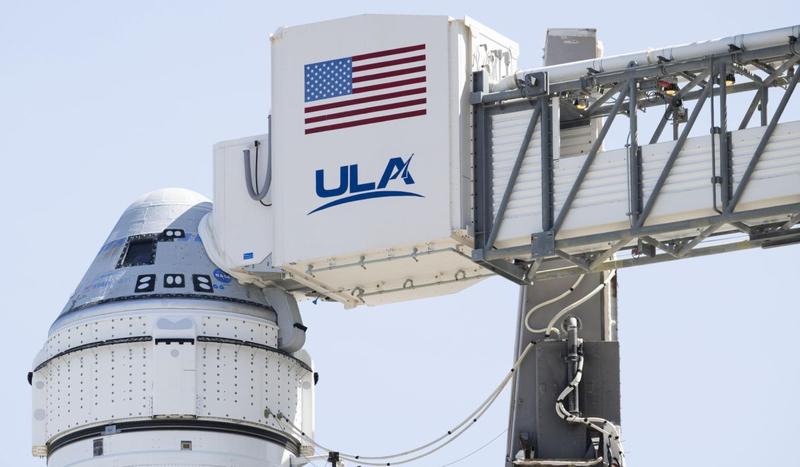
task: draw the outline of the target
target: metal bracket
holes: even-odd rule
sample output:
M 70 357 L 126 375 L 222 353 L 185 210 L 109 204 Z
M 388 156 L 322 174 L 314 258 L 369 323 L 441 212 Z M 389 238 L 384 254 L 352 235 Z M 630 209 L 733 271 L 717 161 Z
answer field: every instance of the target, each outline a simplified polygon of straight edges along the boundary
M 534 233 L 532 236 L 532 247 L 533 257 L 544 257 L 553 256 L 555 253 L 555 239 L 553 231 L 543 231 L 545 232 Z
M 530 98 L 549 94 L 549 82 L 547 72 L 536 72 L 534 73 L 526 74 L 523 79 L 519 84 L 523 96 Z

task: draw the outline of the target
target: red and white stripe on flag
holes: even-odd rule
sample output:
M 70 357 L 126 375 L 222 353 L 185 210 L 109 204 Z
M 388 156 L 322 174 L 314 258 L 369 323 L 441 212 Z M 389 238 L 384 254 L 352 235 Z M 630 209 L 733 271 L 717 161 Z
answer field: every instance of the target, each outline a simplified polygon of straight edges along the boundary
M 425 43 L 357 55 L 350 57 L 351 74 L 350 89 L 346 94 L 330 98 L 324 98 L 306 102 L 304 115 L 305 121 L 305 135 L 425 115 L 427 102 L 426 69 L 426 56 Z M 337 75 L 335 85 L 341 85 L 341 75 Z M 323 73 L 323 87 L 326 78 Z

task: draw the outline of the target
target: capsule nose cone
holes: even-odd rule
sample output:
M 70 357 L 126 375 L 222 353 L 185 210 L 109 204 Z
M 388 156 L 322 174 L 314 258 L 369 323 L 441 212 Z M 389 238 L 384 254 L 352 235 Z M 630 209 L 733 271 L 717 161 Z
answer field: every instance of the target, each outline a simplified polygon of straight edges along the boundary
M 192 206 L 203 203 L 210 203 L 210 200 L 204 196 L 194 191 L 182 188 L 171 187 L 156 190 L 143 194 L 129 206 L 128 210 L 163 205 L 173 205 Z
M 106 303 L 157 298 L 181 298 L 235 302 L 269 308 L 262 294 L 253 288 L 240 285 L 211 261 L 207 255 L 198 232 L 199 221 L 212 209 L 211 201 L 196 192 L 179 188 L 165 188 L 142 195 L 125 210 L 51 330 L 59 326 L 65 315 Z

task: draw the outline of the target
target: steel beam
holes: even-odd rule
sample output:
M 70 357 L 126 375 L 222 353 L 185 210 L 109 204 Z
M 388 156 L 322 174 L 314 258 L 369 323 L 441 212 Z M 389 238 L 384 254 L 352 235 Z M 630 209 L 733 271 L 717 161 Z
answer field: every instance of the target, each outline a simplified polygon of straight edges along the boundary
M 569 254 L 561 250 L 555 250 L 555 255 L 573 264 L 585 272 L 589 272 L 591 271 L 590 267 L 588 263 L 582 259 L 575 256 Z
M 551 231 L 554 220 L 553 185 L 553 124 L 557 125 L 561 122 L 553 122 L 553 115 L 551 101 L 546 97 L 540 98 L 541 112 L 540 120 L 542 121 L 540 133 L 541 135 L 541 158 L 540 162 L 541 176 L 541 196 L 542 218 L 542 231 Z
M 762 84 L 765 86 L 770 86 L 773 82 L 779 78 L 788 70 L 800 61 L 800 56 L 795 56 L 788 59 L 777 68 L 768 77 L 764 79 Z
M 660 137 L 668 122 L 671 115 L 673 114 L 674 104 L 670 103 L 665 110 L 660 121 L 649 142 L 649 144 L 657 144 Z
M 491 215 L 493 211 L 492 192 L 492 164 L 487 140 L 491 136 L 487 124 L 488 117 L 486 107 L 482 105 L 474 105 L 473 109 L 474 115 L 474 129 L 473 140 L 474 144 L 475 184 L 474 193 L 475 200 L 473 209 L 475 222 L 474 227 L 474 234 L 476 245 L 484 245 L 486 237 L 491 229 Z M 482 71 L 473 73 L 473 91 L 482 92 L 488 86 L 486 73 Z
M 588 117 L 590 116 L 615 94 L 619 92 L 626 83 L 627 82 L 623 81 L 616 84 L 610 89 L 601 96 L 586 109 L 582 114 Z
M 762 98 L 762 93 L 760 89 L 753 97 L 748 107 L 738 128 L 740 130 L 745 129 L 749 123 Z
M 718 223 L 710 226 L 705 229 L 698 235 L 684 245 L 682 245 L 675 256 L 678 258 L 683 258 L 694 248 L 720 228 L 722 227 L 723 223 Z
M 794 56 L 792 45 L 787 40 L 787 44 L 763 49 L 739 51 L 735 53 L 727 53 L 683 61 L 676 61 L 636 67 L 622 71 L 593 74 L 589 77 L 595 86 L 606 86 L 633 79 L 678 75 L 684 72 L 697 73 L 707 69 L 708 64 L 710 59 L 717 63 L 745 63 L 757 59 L 767 62 L 787 59 Z M 516 99 L 525 98 L 519 88 L 514 90 L 485 93 L 481 93 L 480 102 L 487 104 Z M 584 87 L 580 79 L 550 83 L 550 91 L 553 95 L 563 92 L 573 91 Z
M 705 78 L 709 75 L 709 72 L 705 71 L 700 73 L 699 73 L 691 79 L 684 87 L 680 89 L 676 97 L 683 98 L 691 91 L 697 86 L 704 82 Z
M 689 72 L 679 72 L 679 76 L 680 75 L 687 79 L 690 83 L 694 83 L 702 88 L 708 87 L 709 83 L 705 79 L 705 78 L 699 75 L 695 75 Z M 699 76 L 699 81 L 698 79 Z
M 608 249 L 604 251 L 594 258 L 588 268 L 592 271 L 597 271 L 600 267 L 606 260 L 610 258 L 617 252 L 628 244 L 631 240 L 631 238 L 623 238 L 615 243 Z
M 628 215 L 632 226 L 636 225 L 642 208 L 642 165 L 640 148 L 638 142 L 638 110 L 637 106 L 638 94 L 638 84 L 636 80 L 630 80 L 628 89 L 629 103 L 628 111 L 629 123 L 628 172 L 629 170 L 629 211 Z
M 664 243 L 656 239 L 649 236 L 644 236 L 640 238 L 644 242 L 656 247 L 660 249 L 671 256 L 678 258 L 678 250 L 672 246 Z
M 663 254 L 652 257 L 629 258 L 604 262 L 597 270 L 604 271 L 666 262 L 681 259 L 667 254 Z M 760 243 L 748 241 L 735 242 L 701 248 L 695 248 L 688 252 L 683 258 L 703 257 L 717 254 L 737 251 L 741 251 L 761 246 Z M 577 267 L 549 270 L 540 270 L 534 278 L 534 282 L 554 279 L 582 274 L 584 271 Z
M 800 213 L 790 216 L 789 220 L 784 223 L 780 228 L 779 226 L 779 230 L 788 230 L 790 229 L 799 222 L 800 222 Z
M 627 229 L 561 239 L 555 241 L 555 248 L 563 250 L 585 247 L 591 245 L 615 242 L 625 237 L 636 238 L 644 238 L 645 236 L 666 235 L 672 232 L 678 232 L 695 229 L 702 229 L 719 222 L 729 225 L 740 222 L 784 215 L 791 215 L 800 212 L 800 202 L 745 211 L 731 212 L 688 220 L 643 226 L 638 229 Z M 528 259 L 532 257 L 530 244 L 487 251 L 485 255 L 486 259 L 509 258 Z
M 728 128 L 727 88 L 724 81 L 728 68 L 726 64 L 719 64 L 720 87 L 719 102 L 719 124 L 720 158 L 720 176 L 721 202 L 724 210 L 730 200 L 731 195 L 732 177 L 732 161 Z

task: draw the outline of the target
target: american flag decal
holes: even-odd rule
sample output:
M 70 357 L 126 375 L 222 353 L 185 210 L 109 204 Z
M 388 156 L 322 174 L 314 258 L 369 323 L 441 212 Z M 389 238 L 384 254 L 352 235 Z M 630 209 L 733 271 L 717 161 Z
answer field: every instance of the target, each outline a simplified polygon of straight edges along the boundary
M 304 65 L 305 110 L 305 134 L 310 134 L 426 115 L 426 58 L 425 43 L 410 46 L 379 51 Z

